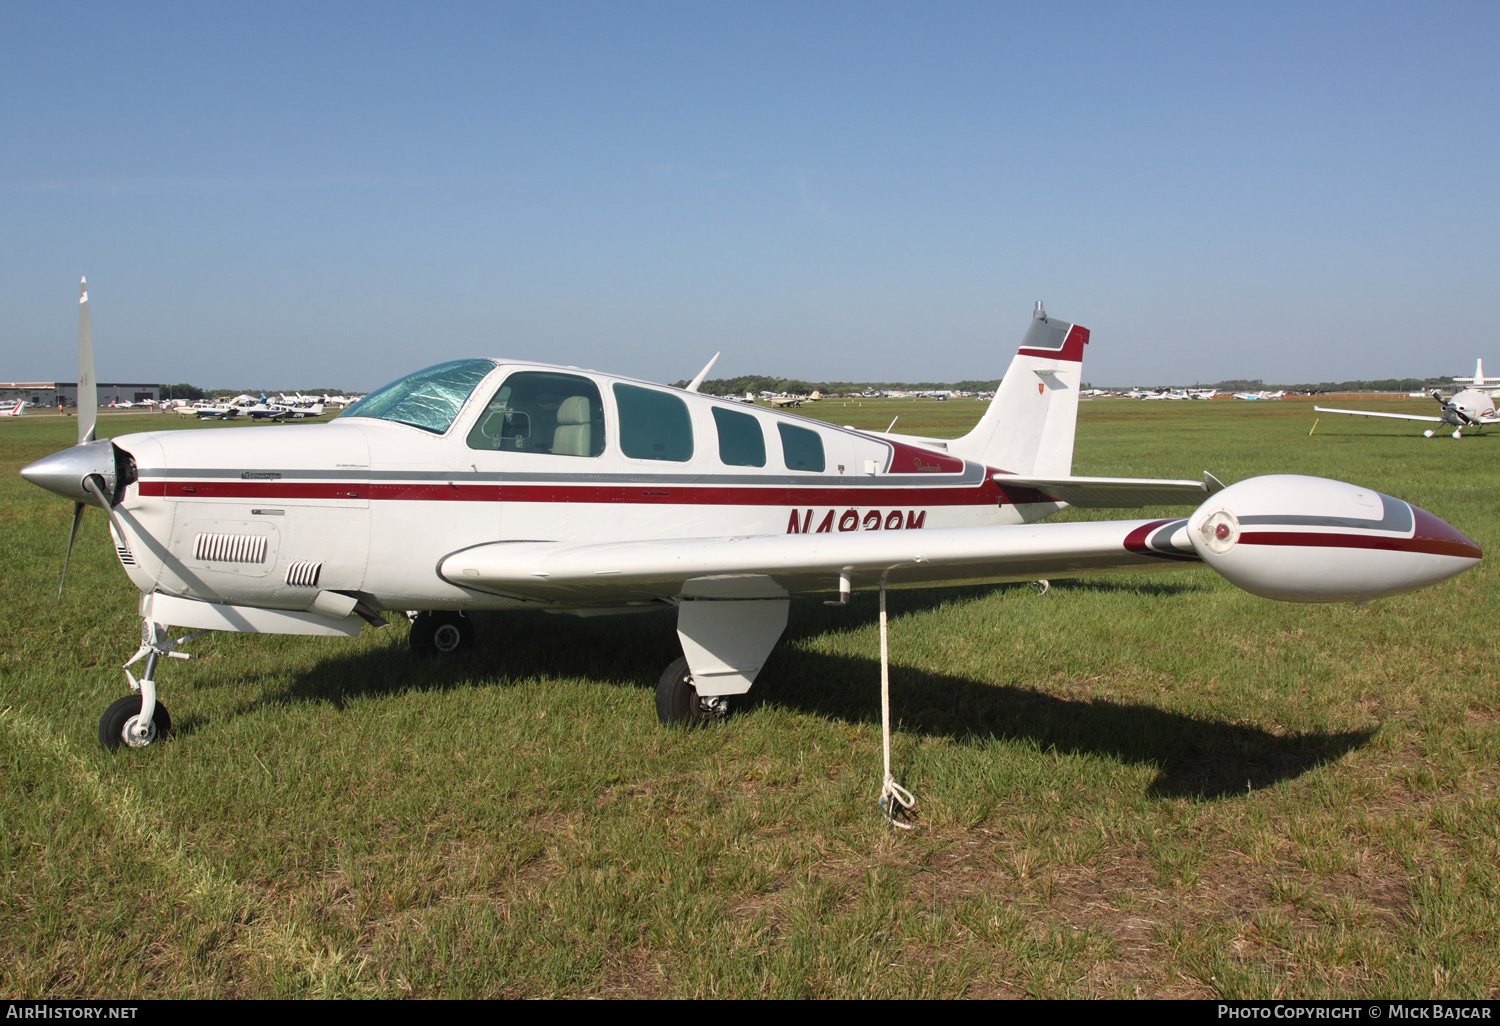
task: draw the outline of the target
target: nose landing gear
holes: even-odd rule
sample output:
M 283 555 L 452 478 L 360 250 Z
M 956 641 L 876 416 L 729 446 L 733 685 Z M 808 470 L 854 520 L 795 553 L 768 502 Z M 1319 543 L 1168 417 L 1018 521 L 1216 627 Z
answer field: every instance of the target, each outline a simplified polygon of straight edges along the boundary
M 134 748 L 146 747 L 171 730 L 171 719 L 166 707 L 157 700 L 154 674 L 159 657 L 182 659 L 192 658 L 188 653 L 176 651 L 176 647 L 207 632 L 195 632 L 173 640 L 169 639 L 166 625 L 144 620 L 141 629 L 141 645 L 123 668 L 133 691 L 139 692 L 139 697 L 133 695 L 120 698 L 107 708 L 99 723 L 99 738 L 102 748 L 113 751 L 123 745 Z M 143 657 L 147 659 L 145 671 L 139 681 L 128 668 Z

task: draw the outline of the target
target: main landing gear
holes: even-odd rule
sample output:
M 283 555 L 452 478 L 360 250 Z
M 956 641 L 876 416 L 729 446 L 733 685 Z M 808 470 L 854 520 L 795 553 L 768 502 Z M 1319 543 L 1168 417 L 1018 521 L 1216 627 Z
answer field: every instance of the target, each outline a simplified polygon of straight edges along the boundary
M 475 640 L 475 633 L 472 620 L 459 611 L 419 611 L 412 616 L 409 643 L 412 653 L 422 657 L 449 656 L 462 653 L 473 647 Z
M 660 722 L 666 726 L 700 724 L 725 719 L 730 713 L 730 696 L 699 696 L 686 657 L 679 657 L 665 669 L 658 684 L 656 694 L 656 709 Z
M 123 668 L 132 689 L 140 694 L 122 697 L 110 705 L 102 716 L 99 726 L 99 741 L 105 749 L 113 751 L 123 745 L 134 748 L 146 747 L 171 730 L 170 716 L 165 706 L 157 700 L 154 674 L 159 658 L 189 659 L 189 653 L 176 651 L 177 646 L 206 632 L 196 632 L 174 640 L 169 639 L 166 625 L 147 620 L 142 622 L 140 647 Z M 143 657 L 147 659 L 145 671 L 139 681 L 128 668 Z

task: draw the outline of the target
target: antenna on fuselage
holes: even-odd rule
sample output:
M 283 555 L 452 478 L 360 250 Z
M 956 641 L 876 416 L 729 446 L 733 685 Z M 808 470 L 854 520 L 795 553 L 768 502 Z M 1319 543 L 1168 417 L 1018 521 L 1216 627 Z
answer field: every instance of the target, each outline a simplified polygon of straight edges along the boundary
M 690 382 L 686 387 L 685 391 L 696 393 L 701 385 L 721 354 L 717 351 L 714 355 L 703 368 Z

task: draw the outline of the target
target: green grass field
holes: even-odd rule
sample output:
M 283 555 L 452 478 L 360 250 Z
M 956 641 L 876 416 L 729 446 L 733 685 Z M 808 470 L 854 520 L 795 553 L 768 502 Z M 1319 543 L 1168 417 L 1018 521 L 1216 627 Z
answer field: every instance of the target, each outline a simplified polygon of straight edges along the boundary
M 709 730 L 664 731 L 653 714 L 653 685 L 677 647 L 670 615 L 583 620 L 542 615 L 480 617 L 480 651 L 453 664 L 413 660 L 402 623 L 349 640 L 213 634 L 158 674 L 177 731 L 151 749 L 105 754 L 95 740 L 99 713 L 127 690 L 119 665 L 136 647 L 135 593 L 115 561 L 98 511 L 86 516 L 63 602 L 54 600 L 70 505 L 19 480 L 17 468 L 71 442 L 72 420 L 32 416 L 0 424 L 0 573 L 15 616 L 0 641 L 0 993 L 19 996 L 1402 996 L 1500 997 L 1500 699 L 1495 690 L 1495 562 L 1428 591 L 1357 607 L 1280 605 L 1241 593 L 1205 569 L 1056 582 L 1045 597 L 1026 585 L 891 593 L 895 771 L 920 801 L 917 829 L 899 834 L 881 820 L 878 655 L 874 596 L 859 593 L 847 610 L 795 601 L 789 630 L 743 711 Z M 1313 436 L 1311 403 L 1096 403 L 1081 405 L 1075 473 L 1237 479 L 1272 471 L 1334 476 L 1409 498 L 1500 553 L 1500 438 L 1422 439 L 1416 425 L 1324 416 Z M 803 413 L 862 427 L 954 436 L 980 415 L 979 402 L 871 401 L 809 405 Z M 181 424 L 175 417 L 102 417 L 102 434 Z

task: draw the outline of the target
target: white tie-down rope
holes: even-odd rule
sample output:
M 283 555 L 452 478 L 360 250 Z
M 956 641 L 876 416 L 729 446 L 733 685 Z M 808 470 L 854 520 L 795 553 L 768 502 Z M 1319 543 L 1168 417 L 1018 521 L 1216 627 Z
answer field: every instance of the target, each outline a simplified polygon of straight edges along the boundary
M 883 758 L 883 783 L 879 803 L 888 821 L 898 828 L 910 830 L 913 825 L 897 819 L 915 806 L 915 799 L 912 794 L 896 782 L 891 771 L 891 744 L 886 592 L 887 585 L 886 575 L 882 574 L 879 588 L 879 616 Z

